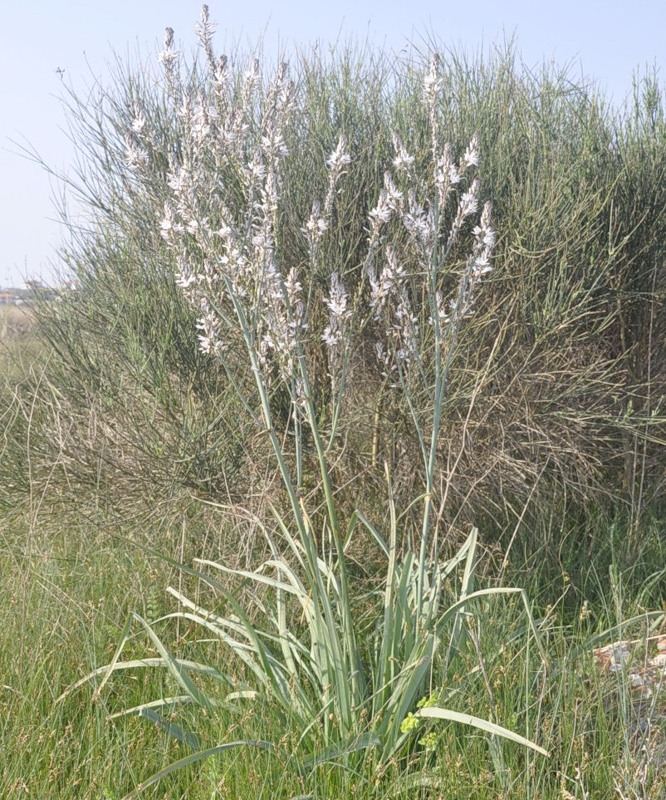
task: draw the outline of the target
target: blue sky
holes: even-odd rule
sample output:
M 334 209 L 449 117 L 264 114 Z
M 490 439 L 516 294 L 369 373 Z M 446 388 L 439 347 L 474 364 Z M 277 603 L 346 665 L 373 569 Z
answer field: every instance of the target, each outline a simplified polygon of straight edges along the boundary
M 56 170 L 66 170 L 75 157 L 64 130 L 67 121 L 61 105 L 62 79 L 80 91 L 95 77 L 107 83 L 108 65 L 116 54 L 136 53 L 138 47 L 147 58 L 159 48 L 165 26 L 172 26 L 186 53 L 194 46 L 193 26 L 201 11 L 199 0 L 21 0 L 2 0 L 0 15 L 0 287 L 18 284 L 24 275 L 52 280 L 52 266 L 62 231 L 55 218 L 53 195 L 59 191 L 40 167 L 17 154 L 17 142 L 31 145 Z M 446 0 L 336 0 L 322 3 L 311 0 L 280 0 L 280 4 L 256 0 L 220 3 L 209 0 L 211 18 L 218 24 L 217 49 L 223 52 L 237 42 L 251 50 L 263 34 L 265 56 L 272 59 L 281 47 L 352 38 L 397 51 L 431 32 L 442 44 L 473 53 L 514 36 L 522 60 L 532 67 L 545 60 L 571 65 L 573 75 L 591 78 L 619 104 L 630 92 L 635 69 L 657 66 L 664 86 L 666 7 L 664 0 L 551 0 L 477 0 L 471 4 Z M 61 79 L 56 69 L 66 70 Z

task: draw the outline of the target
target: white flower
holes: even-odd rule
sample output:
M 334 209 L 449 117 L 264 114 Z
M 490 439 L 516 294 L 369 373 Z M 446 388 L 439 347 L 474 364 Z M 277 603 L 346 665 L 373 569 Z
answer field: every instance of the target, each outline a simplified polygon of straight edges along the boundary
M 394 158 L 392 162 L 397 171 L 407 172 L 411 166 L 414 162 L 414 157 L 407 154 L 400 154 Z
M 205 353 L 215 353 L 219 352 L 223 349 L 219 334 L 219 320 L 215 313 L 212 309 L 207 299 L 201 299 L 201 315 L 196 323 L 196 327 L 201 333 L 197 336 L 200 350 Z
M 255 157 L 249 165 L 248 163 L 248 172 L 251 182 L 258 183 L 265 177 L 267 171 L 264 163 L 260 159 L 259 155 L 255 153 Z
M 261 144 L 262 149 L 269 154 L 279 157 L 286 157 L 289 153 L 284 137 L 278 133 L 271 132 L 272 135 L 262 137 Z
M 224 224 L 216 231 L 214 231 L 214 235 L 219 237 L 225 241 L 230 242 L 233 238 L 233 231 L 228 225 Z
M 408 153 L 398 135 L 394 133 L 393 136 L 393 140 L 394 148 L 396 152 L 396 156 L 393 161 L 393 164 L 397 171 L 409 172 L 410 168 L 414 163 L 415 159 Z
M 309 233 L 317 235 L 322 234 L 328 229 L 328 223 L 323 218 L 319 217 L 311 216 L 306 224 L 306 229 Z
M 389 202 L 389 198 L 386 189 L 381 189 L 378 204 L 369 212 L 369 216 L 373 223 L 373 229 L 377 229 L 389 221 L 392 215 L 392 208 Z
M 331 277 L 330 297 L 323 299 L 329 310 L 329 323 L 324 330 L 321 337 L 328 350 L 332 370 L 338 370 L 341 365 L 341 356 L 337 349 L 339 345 L 345 338 L 347 323 L 351 316 L 351 312 L 348 308 L 348 296 L 345 288 L 339 277 L 337 272 L 332 272 Z
M 166 68 L 170 68 L 179 57 L 179 53 L 173 47 L 174 30 L 168 26 L 165 31 L 164 50 L 159 53 L 158 57 L 158 61 L 165 64 Z
M 337 147 L 331 154 L 327 160 L 326 164 L 332 172 L 340 172 L 343 168 L 345 166 L 351 163 L 351 157 L 345 153 L 346 144 L 344 136 L 340 136 Z
M 418 202 L 415 191 L 411 190 L 409 195 L 408 202 L 409 212 L 402 215 L 403 224 L 410 234 L 421 247 L 428 247 L 433 243 L 436 232 L 434 214 L 432 208 L 425 210 L 422 205 Z
M 380 340 L 375 343 L 375 348 L 377 359 L 388 368 L 389 364 L 389 358 L 383 343 Z
M 210 41 L 210 39 L 215 31 L 217 26 L 209 20 L 209 8 L 207 4 L 203 4 L 201 10 L 201 22 L 195 23 L 194 28 L 195 34 L 200 41 L 205 44 Z
M 324 301 L 329 310 L 329 323 L 322 335 L 322 339 L 329 349 L 336 347 L 343 338 L 347 322 L 351 316 L 351 312 L 348 308 L 348 296 L 345 288 L 339 277 L 338 273 L 334 271 L 331 275 L 331 284 L 329 297 L 324 299 Z
M 345 287 L 340 280 L 337 272 L 331 273 L 331 288 L 329 297 L 324 301 L 331 313 L 332 317 L 339 319 L 347 318 L 349 315 L 347 308 L 348 298 Z
M 473 234 L 481 244 L 489 249 L 493 249 L 495 242 L 495 232 L 490 228 L 483 228 L 479 226 L 475 226 L 473 230 Z
M 424 76 L 423 83 L 425 97 L 429 104 L 435 100 L 441 91 L 442 87 L 442 80 L 439 72 L 440 58 L 435 54 L 431 56 L 429 72 Z
M 142 112 L 139 111 L 135 117 L 132 123 L 131 128 L 133 132 L 138 133 L 142 131 L 146 124 L 146 119 Z
M 340 332 L 333 332 L 329 324 L 324 330 L 321 338 L 324 344 L 329 348 L 334 348 L 339 343 L 340 337 Z
M 478 198 L 477 198 L 479 186 L 478 179 L 475 179 L 470 188 L 469 191 L 463 193 L 460 199 L 459 210 L 460 215 L 464 218 L 474 213 L 478 210 Z
M 315 201 L 309 218 L 305 225 L 301 230 L 306 236 L 310 244 L 311 249 L 315 247 L 321 239 L 323 235 L 328 229 L 329 225 L 328 220 L 321 215 L 321 210 L 319 202 Z
M 182 273 L 178 272 L 180 273 L 176 273 L 176 284 L 181 288 L 186 289 L 197 282 L 197 276 L 191 273 L 187 274 Z
M 160 230 L 163 237 L 166 241 L 170 242 L 173 240 L 174 234 L 182 233 L 184 229 L 182 225 L 176 222 L 173 211 L 169 205 L 165 203 L 165 213 L 160 225 Z
M 198 335 L 197 338 L 199 342 L 199 347 L 202 352 L 206 354 L 210 353 L 213 348 L 213 342 L 212 338 L 204 335 Z
M 178 60 L 179 56 L 178 51 L 172 50 L 164 50 L 158 54 L 158 61 L 165 64 L 165 65 L 169 65 Z
M 485 203 L 482 212 L 480 222 L 473 230 L 473 234 L 475 241 L 473 251 L 472 279 L 477 282 L 481 277 L 491 271 L 490 259 L 491 253 L 495 243 L 495 231 L 490 227 L 491 209 L 490 203 Z
M 487 252 L 483 252 L 474 259 L 472 273 L 473 280 L 478 280 L 484 275 L 492 271 L 492 268 L 490 264 L 489 255 Z
M 402 208 L 403 193 L 397 189 L 397 188 L 390 173 L 386 172 L 384 175 L 384 187 L 386 191 L 386 200 L 391 209 L 398 211 Z
M 302 290 L 302 286 L 298 279 L 296 270 L 292 266 L 284 281 L 285 288 L 291 305 L 294 307 L 297 305 L 298 299 Z
M 388 205 L 379 205 L 373 209 L 369 212 L 369 216 L 375 221 L 382 223 L 386 223 L 390 220 L 392 213 L 392 208 Z
M 229 78 L 227 69 L 228 63 L 228 57 L 223 54 L 218 59 L 214 73 L 214 80 L 219 96 L 223 97 L 227 87 Z
M 177 196 L 185 193 L 191 189 L 192 184 L 190 175 L 187 169 L 181 166 L 169 173 L 167 180 L 168 185 Z
M 142 147 L 136 145 L 131 136 L 127 135 L 126 138 L 126 162 L 129 168 L 137 172 L 139 171 L 149 163 L 149 156 L 147 151 Z
M 462 163 L 464 167 L 478 166 L 479 162 L 479 134 L 475 133 L 463 156 Z

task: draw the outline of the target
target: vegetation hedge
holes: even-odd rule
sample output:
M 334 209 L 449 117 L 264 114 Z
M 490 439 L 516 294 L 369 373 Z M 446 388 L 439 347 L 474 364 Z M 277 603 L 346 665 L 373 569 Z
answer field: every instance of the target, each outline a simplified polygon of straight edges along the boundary
M 601 507 L 625 501 L 636 516 L 663 496 L 664 398 L 666 381 L 664 293 L 666 286 L 666 131 L 662 91 L 655 77 L 637 78 L 633 98 L 618 112 L 595 90 L 553 66 L 529 72 L 509 48 L 484 59 L 442 54 L 442 137 L 461 153 L 475 131 L 481 139 L 483 196 L 492 201 L 497 240 L 493 271 L 458 344 L 444 407 L 437 489 L 446 522 L 465 522 L 483 515 L 502 529 L 528 509 Z M 248 504 L 272 491 L 274 477 L 266 467 L 266 447 L 214 360 L 197 349 L 195 318 L 175 281 L 176 259 L 161 235 L 170 165 L 184 158 L 183 126 L 172 88 L 151 62 L 136 69 L 118 61 L 112 85 L 66 96 L 72 134 L 81 160 L 66 182 L 85 214 L 65 217 L 71 234 L 61 259 L 76 288 L 63 291 L 57 302 L 36 303 L 39 332 L 52 351 L 41 374 L 25 381 L 10 403 L 23 409 L 9 428 L 1 470 L 17 471 L 27 425 L 25 408 L 40 408 L 31 420 L 31 475 L 67 494 L 101 488 L 113 497 L 148 501 L 188 495 Z M 368 219 L 393 158 L 392 135 L 397 132 L 415 158 L 416 169 L 428 174 L 430 145 L 427 115 L 421 102 L 419 75 L 431 52 L 395 55 L 343 47 L 324 58 L 318 50 L 294 57 L 290 67 L 297 91 L 297 108 L 290 125 L 279 214 L 280 245 L 285 265 L 306 266 L 308 249 L 302 231 L 315 199 L 326 194 L 326 159 L 343 133 L 352 159 L 327 240 L 323 273 L 312 276 L 314 290 L 325 295 L 331 272 L 339 272 L 352 292 L 362 290 Z M 359 328 L 355 334 L 350 396 L 335 473 L 351 507 L 372 497 L 389 463 L 398 498 L 422 483 L 417 444 L 406 423 L 406 409 L 393 399 Z M 139 108 L 150 131 L 148 175 L 139 187 L 129 167 L 138 142 L 133 127 Z M 187 64 L 178 91 L 192 97 L 212 95 L 211 73 L 204 59 Z M 238 98 L 248 59 L 237 53 L 227 63 Z M 230 207 L 244 202 L 229 173 L 226 180 Z M 312 336 L 308 348 L 314 364 L 321 358 L 322 343 Z

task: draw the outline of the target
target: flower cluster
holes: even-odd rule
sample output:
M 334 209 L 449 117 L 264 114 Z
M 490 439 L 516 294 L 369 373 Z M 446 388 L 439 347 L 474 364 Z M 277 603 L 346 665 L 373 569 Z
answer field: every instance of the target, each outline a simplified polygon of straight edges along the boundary
M 348 306 L 348 296 L 344 286 L 341 282 L 337 272 L 331 273 L 331 284 L 329 297 L 324 301 L 329 310 L 329 323 L 326 327 L 322 335 L 322 339 L 328 348 L 336 348 L 344 337 L 346 323 L 351 318 L 351 312 Z
M 322 341 L 329 359 L 329 375 L 333 382 L 344 367 L 351 337 L 352 304 L 340 270 L 327 267 L 321 243 L 335 225 L 335 204 L 352 161 L 344 135 L 340 137 L 327 158 L 328 182 L 324 195 L 314 201 L 301 230 L 309 255 L 311 269 L 307 291 L 302 267 L 281 264 L 280 219 L 283 165 L 289 154 L 290 122 L 297 104 L 297 93 L 286 63 L 279 64 L 271 81 L 264 81 L 258 59 L 254 59 L 239 81 L 231 79 L 227 57 L 215 58 L 212 41 L 214 28 L 205 5 L 195 31 L 208 62 L 208 83 L 196 89 L 180 79 L 179 62 L 172 30 L 168 28 L 160 57 L 169 94 L 177 115 L 182 145 L 169 154 L 168 191 L 159 231 L 173 252 L 177 268 L 176 281 L 198 313 L 198 344 L 204 352 L 222 356 L 242 338 L 267 386 L 276 380 L 289 387 L 295 403 L 306 389 L 297 374 L 303 365 L 305 332 Z M 430 120 L 432 146 L 430 175 L 417 170 L 415 158 L 397 131 L 393 135 L 394 152 L 375 203 L 367 217 L 367 254 L 361 275 L 366 278 L 369 318 L 375 334 L 375 348 L 384 373 L 395 383 L 408 378 L 413 367 L 420 364 L 431 335 L 427 323 L 437 319 L 436 332 L 470 312 L 475 286 L 490 270 L 494 238 L 487 204 L 473 229 L 471 221 L 479 211 L 480 183 L 474 173 L 479 163 L 479 138 L 475 134 L 461 157 L 455 160 L 452 148 L 439 142 L 439 105 L 443 84 L 436 56 L 423 79 L 423 96 Z M 127 164 L 138 180 L 146 170 L 151 144 L 151 129 L 141 109 L 136 107 L 127 135 Z M 471 229 L 473 241 L 465 279 L 456 298 L 445 300 L 451 290 L 449 257 L 464 231 Z M 309 332 L 309 326 L 321 316 L 312 312 L 313 276 L 328 271 L 330 288 L 322 301 L 328 314 L 323 330 Z
M 369 287 L 369 302 L 377 334 L 376 351 L 384 372 L 388 375 L 396 371 L 405 378 L 412 366 L 418 363 L 423 345 L 422 330 L 412 294 L 414 286 L 423 286 L 424 278 L 429 296 L 430 323 L 435 315 L 440 323 L 447 324 L 468 313 L 471 307 L 474 287 L 491 269 L 490 258 L 495 234 L 490 226 L 490 205 L 484 206 L 480 222 L 473 230 L 473 243 L 468 272 L 462 278 L 457 297 L 444 300 L 443 282 L 447 260 L 469 220 L 478 213 L 480 185 L 478 177 L 467 177 L 479 164 L 479 136 L 475 134 L 459 161 L 455 161 L 451 145 L 440 147 L 433 134 L 434 194 L 413 170 L 414 160 L 397 132 L 393 135 L 395 180 L 390 172 L 386 172 L 377 203 L 369 213 L 368 252 L 365 269 Z M 428 73 L 424 79 L 424 96 L 430 113 L 433 130 L 437 129 L 437 103 L 441 88 L 437 59 L 433 59 Z M 411 249 L 398 248 L 392 240 L 396 233 L 391 220 L 396 220 L 408 235 Z M 451 222 L 445 231 L 446 209 L 455 201 Z
M 380 327 L 386 335 L 376 343 L 377 354 L 387 373 L 394 369 L 407 368 L 419 358 L 419 321 L 413 310 L 408 289 L 406 269 L 400 265 L 397 249 L 390 243 L 385 249 L 385 261 L 379 277 L 371 270 L 369 271 L 370 293 L 370 305 L 375 321 L 380 322 Z
M 302 231 L 306 237 L 312 258 L 316 258 L 316 252 L 323 236 L 329 228 L 333 210 L 334 201 L 339 189 L 338 185 L 340 180 L 345 173 L 345 169 L 351 162 L 351 157 L 347 154 L 345 136 L 340 136 L 337 146 L 326 161 L 329 172 L 328 187 L 323 208 L 318 200 L 313 203 L 311 215 Z
M 174 32 L 172 28 L 167 27 L 165 32 L 164 45 L 164 50 L 160 52 L 158 58 L 163 66 L 167 88 L 172 96 L 176 96 L 178 91 L 178 71 L 177 69 L 180 57 L 179 53 L 174 47 Z
M 195 33 L 207 57 L 210 66 L 215 70 L 215 57 L 213 49 L 212 40 L 216 27 L 209 19 L 209 8 L 207 4 L 203 4 L 201 10 L 201 21 L 195 24 Z

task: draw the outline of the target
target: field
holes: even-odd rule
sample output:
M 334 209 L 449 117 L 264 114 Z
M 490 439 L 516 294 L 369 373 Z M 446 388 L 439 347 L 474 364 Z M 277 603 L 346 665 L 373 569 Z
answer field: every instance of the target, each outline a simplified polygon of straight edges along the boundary
M 83 160 L 77 189 L 90 211 L 85 231 L 75 224 L 64 260 L 74 280 L 56 299 L 37 296 L 25 307 L 0 307 L 0 796 L 8 798 L 302 798 L 497 798 L 533 800 L 661 800 L 666 794 L 666 624 L 665 445 L 666 133 L 662 87 L 650 75 L 637 82 L 634 103 L 619 111 L 554 67 L 529 74 L 510 50 L 486 62 L 416 53 L 398 64 L 387 55 L 342 49 L 326 61 L 314 52 L 287 66 L 260 65 L 240 53 L 218 60 L 204 10 L 197 64 L 182 59 L 168 34 L 157 67 L 118 65 L 114 85 L 66 101 Z
M 0 306 L 0 342 L 6 343 L 24 337 L 28 332 L 31 326 L 31 319 L 29 311 L 23 306 L 18 306 L 11 304 Z

